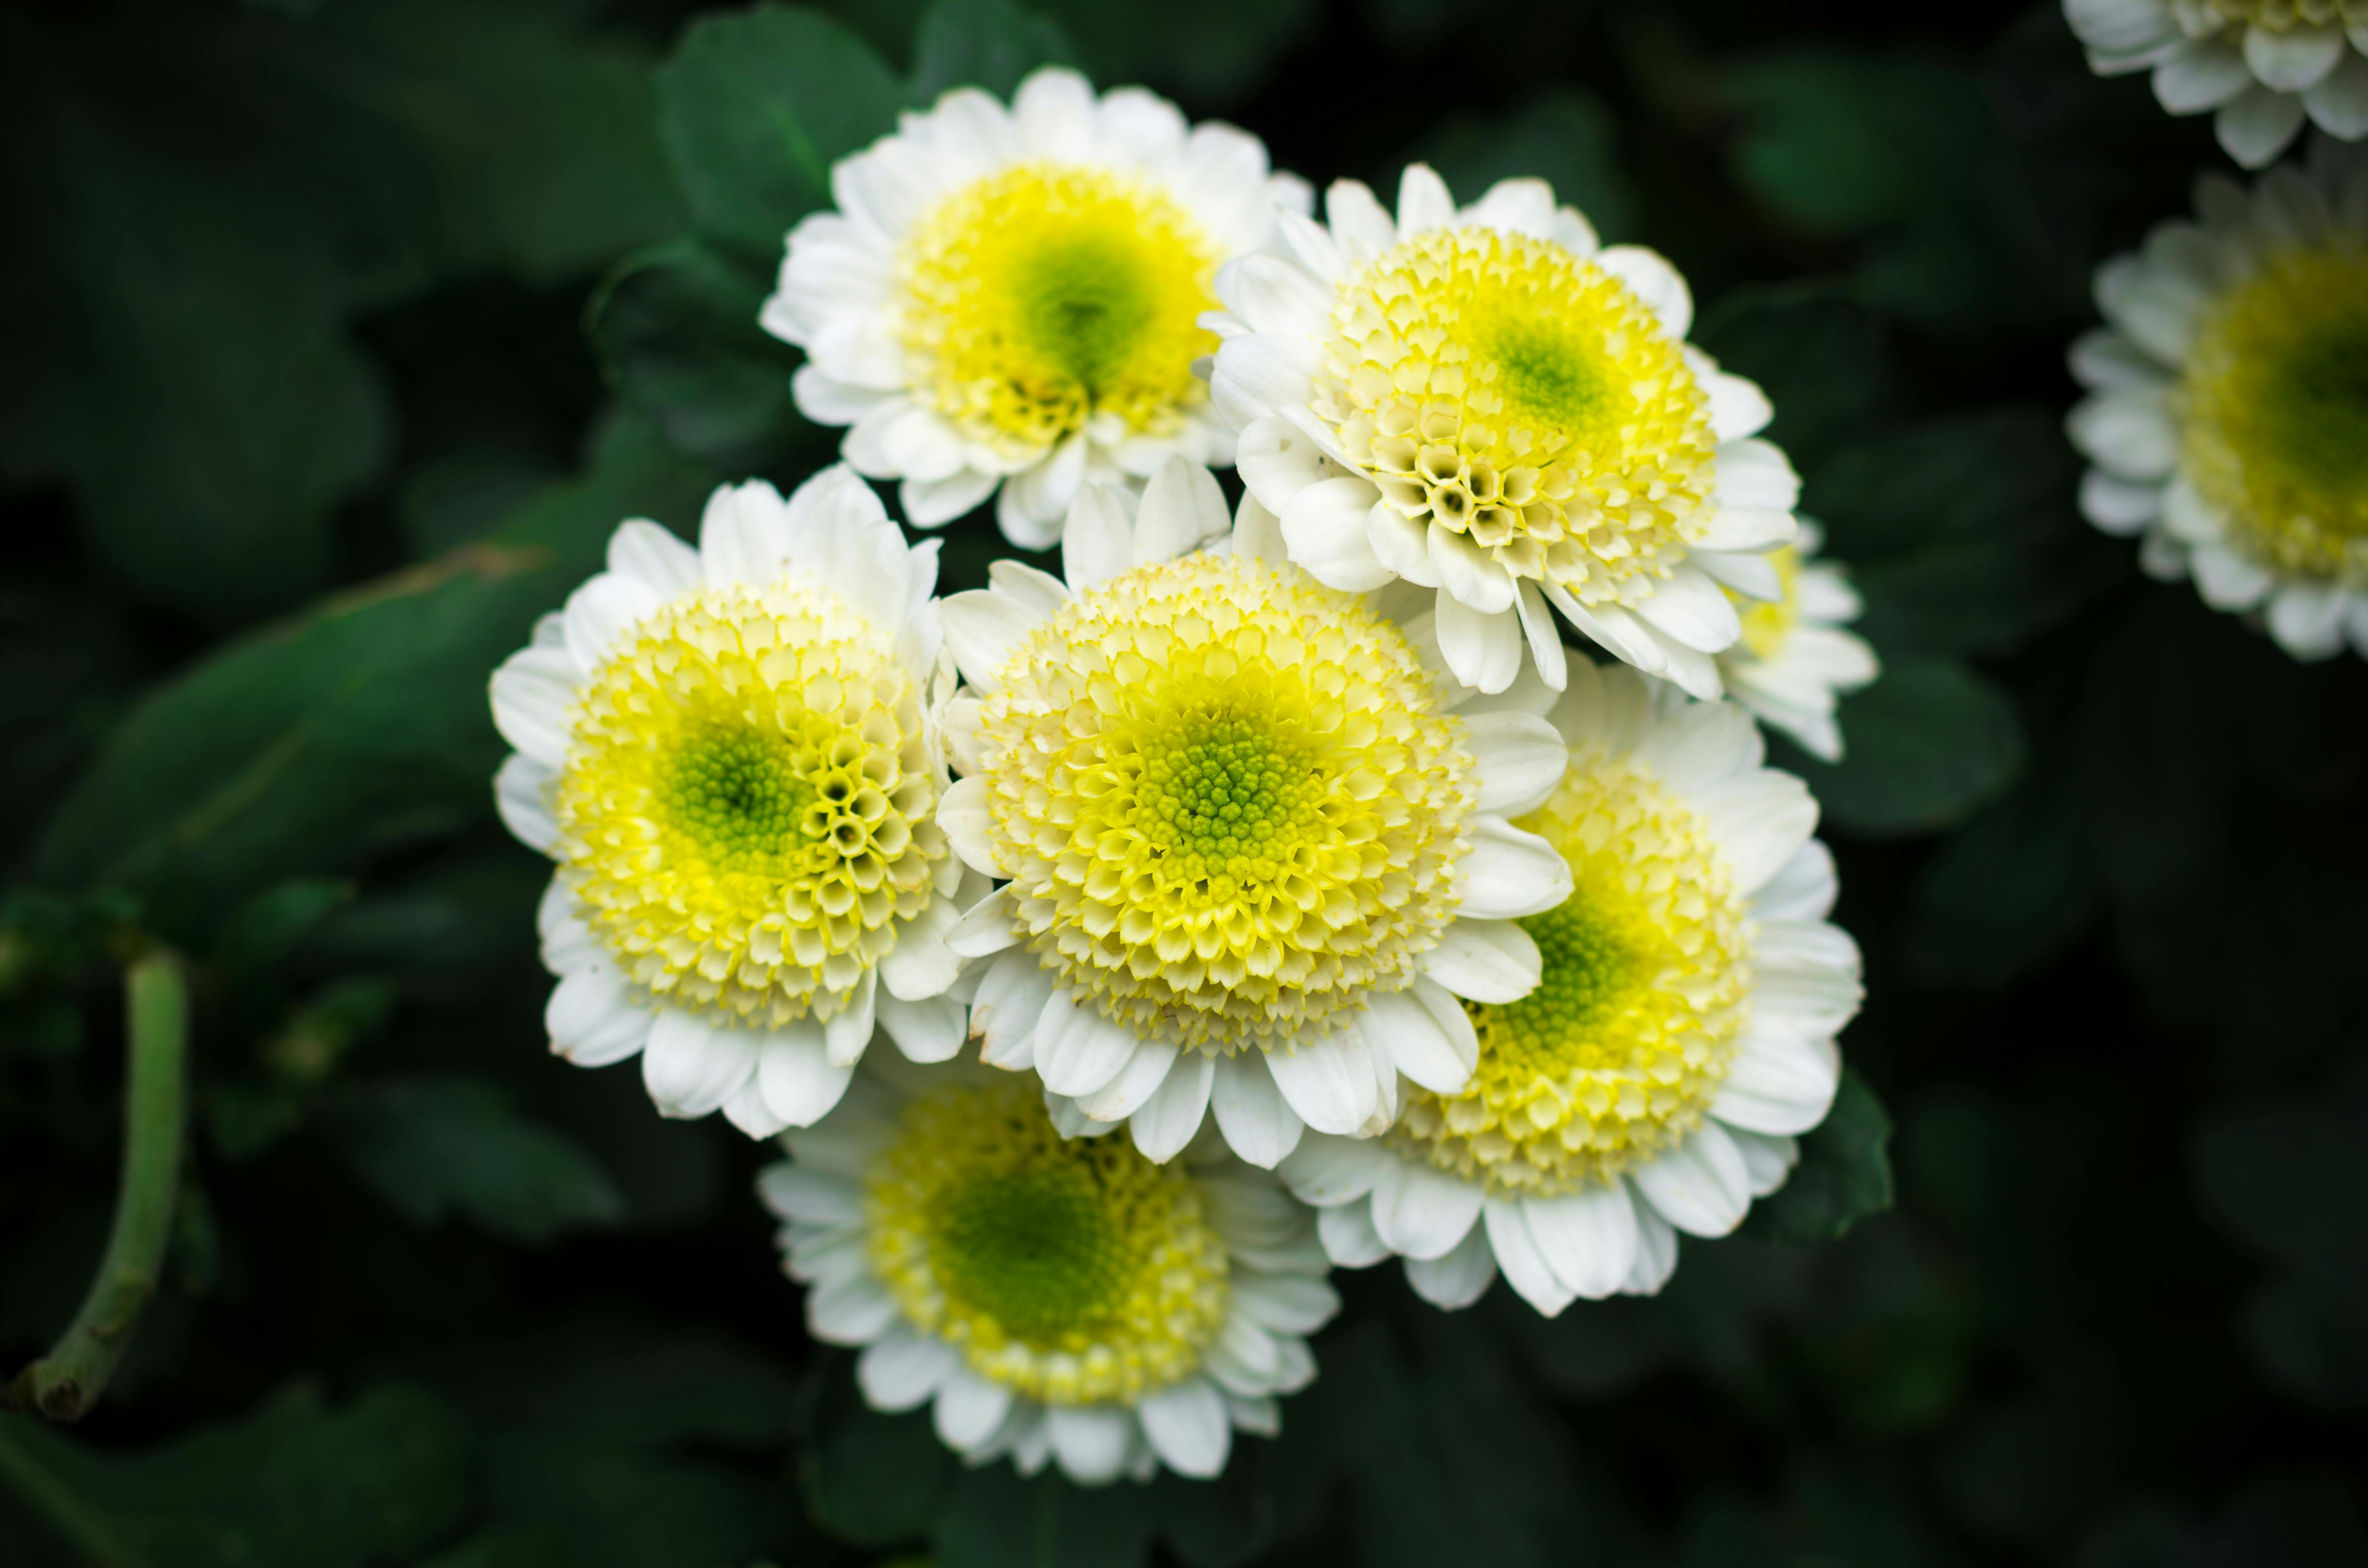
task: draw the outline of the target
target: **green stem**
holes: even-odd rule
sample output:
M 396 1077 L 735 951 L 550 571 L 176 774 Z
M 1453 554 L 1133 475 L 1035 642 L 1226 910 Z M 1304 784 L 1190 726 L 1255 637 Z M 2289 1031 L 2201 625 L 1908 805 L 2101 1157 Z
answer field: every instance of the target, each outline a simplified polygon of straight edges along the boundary
M 127 1131 L 117 1208 L 106 1253 L 79 1313 L 48 1357 L 28 1365 L 11 1385 L 12 1403 L 62 1421 L 76 1420 L 96 1404 L 158 1283 L 175 1208 L 182 1156 L 187 1046 L 186 986 L 176 960 L 167 953 L 152 952 L 133 962 L 127 974 L 128 1036 Z

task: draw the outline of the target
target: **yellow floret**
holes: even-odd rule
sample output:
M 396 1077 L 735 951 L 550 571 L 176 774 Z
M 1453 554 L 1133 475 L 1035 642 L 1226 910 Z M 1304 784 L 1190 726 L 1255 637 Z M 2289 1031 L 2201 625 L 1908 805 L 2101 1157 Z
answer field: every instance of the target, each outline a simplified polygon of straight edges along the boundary
M 911 1103 L 868 1179 L 865 1202 L 872 1266 L 913 1327 L 954 1345 L 976 1372 L 1048 1404 L 1130 1403 L 1195 1373 L 1224 1320 L 1229 1294 L 1229 1256 L 1182 1165 L 1154 1165 L 1121 1134 L 1064 1141 L 1050 1120 L 1036 1085 L 1017 1081 L 985 1086 L 951 1085 Z
M 672 1003 L 759 1025 L 834 1015 L 863 971 L 892 950 L 899 923 L 923 913 L 950 850 L 932 816 L 939 791 L 913 683 L 892 656 L 890 640 L 828 591 L 786 580 L 768 587 L 712 587 L 674 600 L 626 633 L 586 685 L 556 796 L 560 858 L 586 922 L 633 983 Z
M 1574 870 L 1575 892 L 1557 909 L 1520 921 L 1541 948 L 1543 977 L 1531 995 L 1505 1006 L 1467 1005 L 1480 1040 L 1480 1062 L 1468 1088 L 1452 1097 L 1413 1090 L 1401 1121 L 1387 1136 L 1395 1145 L 1499 1194 L 1556 1194 L 1612 1179 L 1680 1142 L 1696 1128 L 1731 1066 L 1748 994 L 1750 926 L 1727 869 L 1700 816 L 1646 773 L 1603 760 L 1576 765 L 1547 805 L 1520 824 L 1554 843 Z
M 1138 1033 L 1221 1053 L 1319 1038 L 1371 988 L 1401 989 L 1454 912 L 1455 873 L 1475 788 L 1460 723 L 1440 710 L 1430 678 L 1404 634 L 1353 597 L 1231 555 L 1201 555 L 1136 569 L 1073 598 L 1016 649 L 982 710 L 981 738 L 996 855 L 1011 880 L 1020 931 L 1070 989 Z
M 1362 266 L 1339 289 L 1314 410 L 1335 427 L 1342 451 L 1374 476 L 1388 505 L 1406 517 L 1463 534 L 1516 576 L 1554 581 L 1587 604 L 1640 600 L 1683 559 L 1710 519 L 1715 449 L 1706 394 L 1680 348 L 1623 280 L 1548 241 L 1480 227 L 1420 233 Z
M 1197 319 L 1215 304 L 1210 290 L 1220 255 L 1189 213 L 1165 194 L 1135 179 L 1105 170 L 1031 163 L 981 179 L 944 199 L 916 223 L 900 252 L 901 335 L 918 396 L 965 433 L 1008 455 L 1026 455 L 1081 430 L 1099 416 L 1115 420 L 1121 434 L 1171 435 L 1207 392 L 1191 366 L 1216 345 Z

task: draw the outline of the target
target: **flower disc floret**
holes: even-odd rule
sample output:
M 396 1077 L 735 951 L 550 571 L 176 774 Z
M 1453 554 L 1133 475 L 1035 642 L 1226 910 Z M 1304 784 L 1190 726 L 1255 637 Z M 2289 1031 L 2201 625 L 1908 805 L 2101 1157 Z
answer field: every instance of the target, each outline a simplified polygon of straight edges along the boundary
M 950 422 L 977 440 L 1021 455 L 1056 443 L 1099 419 L 1113 420 L 1125 433 L 1172 436 L 1207 393 L 1190 366 L 1214 349 L 1215 338 L 1197 324 L 1200 314 L 1214 306 L 1210 285 L 1221 256 L 1211 238 L 1176 200 L 1140 178 L 1105 169 L 1036 163 L 1015 166 L 960 188 L 929 210 L 905 241 L 897 267 L 905 301 L 899 332 L 916 390 Z
M 560 858 L 585 921 L 632 982 L 653 994 L 727 1021 L 766 1026 L 835 1014 L 863 972 L 892 950 L 898 926 L 926 911 L 947 845 L 930 818 L 938 790 L 922 730 L 919 697 L 884 633 L 854 614 L 827 589 L 786 579 L 766 586 L 710 586 L 667 603 L 623 635 L 586 682 L 553 801 Z
M 1636 601 L 1681 562 L 1710 518 L 1716 446 L 1706 393 L 1677 343 L 1622 278 L 1547 240 L 1477 225 L 1417 233 L 1360 267 L 1340 289 L 1313 408 L 1336 429 L 1342 452 L 1372 474 L 1385 502 L 1406 518 L 1437 522 L 1470 539 L 1516 576 L 1554 581 L 1585 604 Z
M 1220 1053 L 1316 1040 L 1370 988 L 1400 989 L 1455 913 L 1455 870 L 1475 800 L 1473 760 L 1407 638 L 1355 597 L 1238 556 L 1201 554 L 1135 568 L 1073 597 L 1013 650 L 978 726 L 995 847 L 1020 928 L 1065 988 L 1140 1036 Z
M 2368 585 L 2368 245 L 2348 241 L 2291 251 L 2271 257 L 2253 279 L 2231 290 L 2201 319 L 2180 390 L 2182 465 L 2189 480 L 2227 520 L 2229 537 L 2255 559 L 2281 573 Z
M 1745 909 L 1703 818 L 1649 775 L 1611 761 L 1573 769 L 1548 804 L 1520 824 L 1555 845 L 1572 867 L 1576 891 L 1561 907 L 1520 921 L 1539 946 L 1543 978 L 1531 995 L 1506 1005 L 1466 1004 L 1480 1040 L 1480 1063 L 1466 1091 L 1450 1097 L 1416 1090 L 1390 1140 L 1397 1147 L 1501 1196 L 1559 1194 L 1607 1183 L 1682 1142 L 1700 1124 L 1733 1062 L 1749 989 L 1749 926 Z
M 986 1085 L 950 1085 L 908 1103 L 864 1193 L 871 1262 L 889 1293 L 915 1329 L 951 1343 L 976 1373 L 1048 1405 L 1131 1403 L 1194 1374 L 1224 1319 L 1229 1293 L 1229 1256 L 1183 1166 L 1154 1165 L 1121 1135 L 1064 1140 L 1045 1115 L 1035 1086 L 1018 1080 Z

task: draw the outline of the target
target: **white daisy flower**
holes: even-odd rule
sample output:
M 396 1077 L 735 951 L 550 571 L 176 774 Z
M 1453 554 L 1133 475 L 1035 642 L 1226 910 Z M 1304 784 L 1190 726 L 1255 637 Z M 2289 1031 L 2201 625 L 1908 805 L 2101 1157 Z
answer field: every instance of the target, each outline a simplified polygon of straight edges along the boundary
M 2068 416 L 2070 437 L 2093 464 L 2080 489 L 2082 510 L 2100 530 L 2144 536 L 2140 563 L 2164 581 L 2192 574 L 2203 599 L 2217 609 L 2261 613 L 2273 638 L 2297 659 L 2325 658 L 2351 646 L 2368 656 L 2368 150 L 2318 141 L 2306 168 L 2280 167 L 2259 178 L 2249 195 L 2230 179 L 2206 175 L 2197 184 L 2198 220 L 2157 226 L 2140 253 L 2115 257 L 2098 271 L 2097 297 L 2109 326 L 2085 334 L 2071 348 L 2072 371 L 2091 392 Z
M 1369 599 L 1325 586 L 1288 562 L 1274 518 L 1249 498 L 1235 524 L 1212 475 L 1178 459 L 1153 479 L 1137 508 L 1128 493 L 1089 486 L 1066 523 L 1063 580 L 1008 562 L 994 567 L 991 589 L 946 600 L 947 642 L 969 686 L 949 709 L 949 744 L 961 773 L 939 815 L 960 857 L 1009 883 L 968 911 L 949 942 L 961 955 L 995 960 L 979 979 L 972 1020 L 990 1065 L 1037 1072 L 1067 1131 L 1127 1122 L 1142 1153 L 1164 1161 L 1187 1146 L 1210 1109 L 1236 1154 L 1270 1168 L 1309 1127 L 1341 1135 L 1377 1134 L 1397 1117 L 1399 1074 L 1451 1093 L 1470 1074 L 1478 1047 L 1461 999 L 1511 1000 L 1536 982 L 1537 949 L 1511 919 L 1556 906 L 1569 892 L 1569 870 L 1550 845 L 1505 820 L 1545 799 L 1563 769 L 1560 738 L 1534 714 L 1491 710 L 1443 675 L 1424 625 L 1403 626 Z
M 1721 583 L 1752 588 L 1728 563 L 1790 541 L 1799 483 L 1782 451 L 1756 435 L 1772 415 L 1765 395 L 1685 341 L 1693 311 L 1687 283 L 1661 256 L 1638 246 L 1600 247 L 1589 224 L 1539 179 L 1505 180 L 1460 211 L 1436 173 L 1418 164 L 1405 170 L 1395 221 L 1361 183 L 1339 182 L 1326 194 L 1327 227 L 1289 213 L 1279 219 L 1289 251 L 1247 256 L 1222 271 L 1212 395 L 1221 413 L 1243 427 L 1237 460 L 1248 488 L 1279 517 L 1294 562 L 1336 588 L 1366 591 L 1395 578 L 1437 589 L 1437 636 L 1456 677 L 1486 692 L 1504 691 L 1520 665 L 1524 632 L 1548 686 L 1560 688 L 1565 654 L 1548 605 L 1619 657 L 1709 697 L 1721 689 L 1713 655 L 1735 642 L 1740 624 Z
M 1360 1267 L 1399 1254 L 1415 1290 L 1444 1308 L 1475 1301 L 1499 1269 L 1527 1301 L 1551 1316 L 1576 1298 L 1657 1291 L 1676 1265 L 1678 1233 L 1721 1236 L 1740 1223 L 1751 1201 L 1781 1186 L 1798 1155 L 1793 1139 L 1827 1116 L 1841 1070 L 1834 1037 L 1861 1005 L 1860 957 L 1850 937 L 1826 921 L 1837 892 L 1831 856 L 1812 836 L 1817 808 L 1798 778 L 1761 767 L 1762 744 L 1748 714 L 1732 703 L 1695 703 L 1633 671 L 1576 660 L 1553 721 L 1570 744 L 1568 772 L 1546 805 L 1523 820 L 1568 857 L 1576 891 L 1558 909 L 1521 922 L 1543 953 L 1543 980 L 1524 999 L 1470 1008 L 1482 1047 L 1477 1073 L 1460 1094 L 1410 1089 L 1403 1119 L 1378 1141 L 1309 1136 L 1280 1169 L 1301 1199 L 1320 1206 L 1319 1233 L 1336 1264 Z
M 1001 487 L 996 517 L 1008 539 L 1030 550 L 1052 545 L 1081 483 L 1146 479 L 1171 454 L 1221 466 L 1233 461 L 1234 435 L 1213 413 L 1195 366 L 1216 344 L 1201 324 L 1220 264 L 1269 242 L 1277 202 L 1307 207 L 1304 183 L 1271 172 L 1260 141 L 1223 123 L 1190 127 L 1173 105 L 1138 87 L 1100 96 L 1076 72 L 1047 66 L 1023 81 L 1009 108 L 976 88 L 956 89 L 831 172 L 836 210 L 808 216 L 790 234 L 777 290 L 760 313 L 764 328 L 808 353 L 792 386 L 800 412 L 817 424 L 848 426 L 843 457 L 869 477 L 900 480 L 903 512 L 915 526 L 937 527 L 966 513 Z
M 1269 1174 L 1246 1167 L 1209 1138 L 1167 1165 L 1148 1160 L 1120 1136 L 1063 1137 L 1031 1083 L 965 1061 L 933 1069 L 864 1070 L 828 1121 L 783 1138 L 795 1159 L 761 1173 L 760 1196 L 787 1222 L 779 1237 L 791 1276 L 810 1285 L 806 1319 L 816 1339 L 862 1347 L 857 1379 L 873 1407 L 898 1412 L 931 1403 L 938 1436 L 973 1465 L 1007 1456 L 1031 1476 L 1051 1458 L 1078 1484 L 1150 1479 L 1159 1466 L 1199 1479 L 1223 1472 L 1235 1428 L 1272 1437 L 1280 1428 L 1279 1397 L 1308 1385 L 1316 1369 L 1305 1339 L 1339 1308 L 1309 1216 Z
M 1734 594 L 1743 630 L 1737 642 L 1717 657 L 1726 688 L 1766 725 L 1782 732 L 1823 761 L 1839 762 L 1845 751 L 1837 716 L 1839 696 L 1872 684 L 1881 668 L 1868 642 L 1843 629 L 1860 615 L 1862 604 L 1840 563 L 1816 559 L 1823 538 L 1815 522 L 1802 517 L 1797 542 L 1761 557 L 1767 575 L 1757 598 Z
M 871 489 L 845 467 L 830 468 L 784 499 L 762 482 L 718 489 L 707 506 L 697 550 L 647 519 L 624 522 L 609 542 L 607 570 L 586 581 L 492 677 L 495 725 L 515 750 L 495 780 L 499 812 L 515 835 L 558 863 L 540 914 L 543 960 L 560 978 L 545 1016 L 554 1051 L 581 1066 L 601 1066 L 641 1053 L 646 1087 L 663 1115 L 697 1118 L 719 1109 L 752 1137 L 814 1121 L 836 1104 L 877 1026 L 916 1061 L 951 1058 L 964 1039 L 964 1006 L 944 994 L 960 970 L 944 939 L 964 894 L 962 868 L 932 818 L 948 779 L 933 711 L 951 691 L 934 598 L 937 545 L 908 549 Z
M 2177 116 L 2215 110 L 2214 135 L 2230 156 L 2248 169 L 2266 166 L 2292 142 L 2305 118 L 2331 135 L 2353 142 L 2368 132 L 2368 0 L 2065 0 L 2064 10 L 2095 72 L 2107 75 L 2149 70 L 2155 94 L 2165 109 Z

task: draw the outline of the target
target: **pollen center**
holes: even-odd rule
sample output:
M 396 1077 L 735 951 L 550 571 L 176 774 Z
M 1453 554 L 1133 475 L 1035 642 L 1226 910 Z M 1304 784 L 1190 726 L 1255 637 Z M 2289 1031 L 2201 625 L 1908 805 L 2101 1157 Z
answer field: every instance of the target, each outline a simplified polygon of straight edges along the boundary
M 1229 1257 L 1182 1165 L 1155 1165 L 1121 1135 L 1064 1141 L 1029 1085 L 951 1085 L 909 1104 L 866 1185 L 872 1264 L 913 1327 L 954 1345 L 978 1373 L 1047 1403 L 1132 1402 L 1193 1373 L 1222 1323 L 1228 1295 Z
M 1396 1146 L 1500 1194 L 1555 1194 L 1610 1180 L 1683 1140 L 1697 1125 L 1732 1063 L 1748 995 L 1749 929 L 1742 902 L 1702 819 L 1647 774 L 1602 762 L 1575 768 L 1544 808 L 1520 824 L 1555 844 L 1574 870 L 1575 892 L 1562 906 L 1520 922 L 1537 942 L 1543 963 L 1540 984 L 1530 995 L 1508 1005 L 1467 1004 L 1480 1041 L 1480 1063 L 1468 1088 L 1451 1097 L 1414 1089 L 1400 1125 L 1386 1135 Z
M 2182 391 L 2182 470 L 2226 518 L 2233 541 L 2260 562 L 2286 574 L 2368 584 L 2368 250 L 2344 244 L 2290 251 L 2271 260 L 2255 278 L 2231 291 L 2203 320 L 2190 358 Z
M 1668 574 L 1707 524 L 1716 451 L 1706 395 L 1681 348 L 1622 278 L 1550 242 L 1481 227 L 1419 233 L 1360 267 L 1339 289 L 1314 409 L 1335 427 L 1343 451 L 1374 477 L 1389 505 L 1406 517 L 1463 534 L 1517 575 L 1556 582 L 1585 603 L 1634 601 Z
M 1139 1034 L 1218 1053 L 1325 1037 L 1369 988 L 1401 989 L 1454 912 L 1454 864 L 1466 850 L 1463 823 L 1474 803 L 1473 762 L 1405 635 L 1351 596 L 1231 556 L 1203 555 L 1137 568 L 1074 598 L 1016 649 L 982 710 L 981 739 L 996 854 L 1012 877 L 1019 929 L 1072 991 Z
M 711 588 L 676 599 L 628 632 L 587 682 L 557 791 L 558 848 L 586 923 L 633 982 L 674 1003 L 757 1026 L 833 1014 L 863 971 L 893 949 L 898 922 L 924 912 L 947 846 L 930 817 L 939 790 L 923 738 L 917 697 L 884 637 L 827 591 L 785 580 L 770 586 Z
M 1115 172 L 1031 164 L 979 180 L 944 199 L 916 225 L 900 256 L 903 341 L 922 398 L 966 434 L 1016 455 L 1053 444 L 1105 415 L 1133 434 L 1171 434 L 1207 393 L 1190 367 L 1215 345 L 1197 318 L 1214 306 L 1211 287 L 1219 254 L 1193 218 L 1167 195 Z

